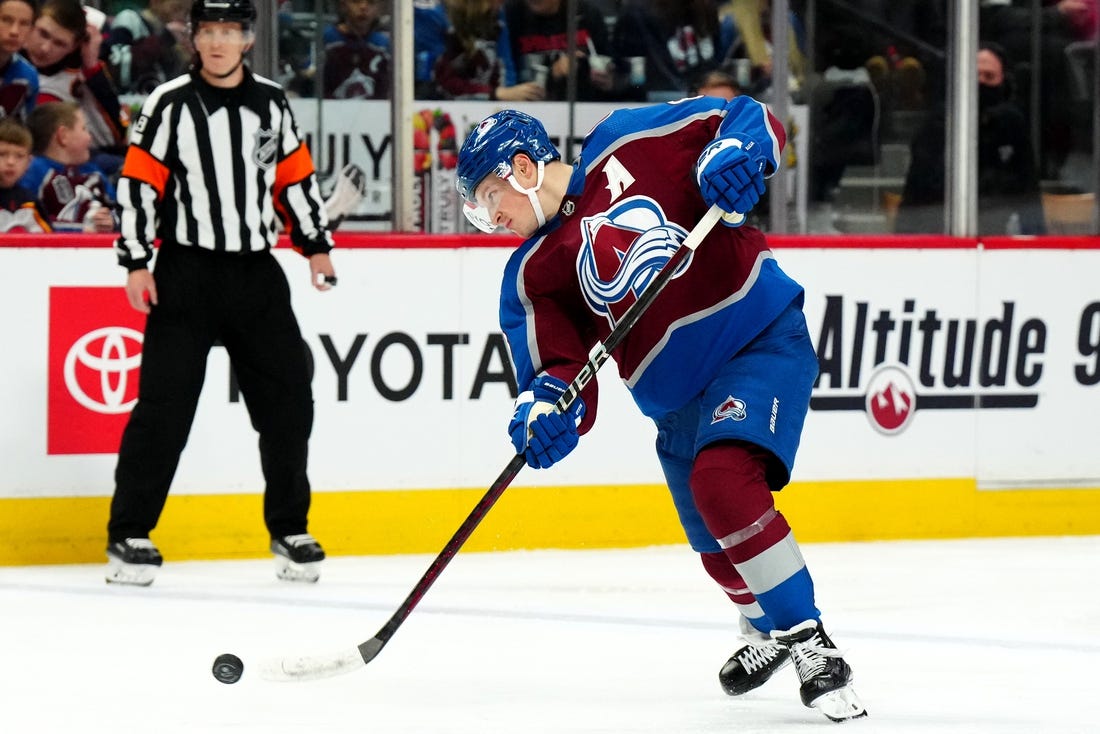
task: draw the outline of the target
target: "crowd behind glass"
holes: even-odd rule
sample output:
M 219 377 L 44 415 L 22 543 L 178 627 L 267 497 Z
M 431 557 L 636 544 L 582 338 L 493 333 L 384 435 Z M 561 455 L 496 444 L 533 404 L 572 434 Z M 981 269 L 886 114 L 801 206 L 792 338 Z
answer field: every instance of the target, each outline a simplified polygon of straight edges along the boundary
M 412 0 L 415 44 L 409 60 L 394 59 L 392 35 L 393 0 L 286 0 L 277 3 L 275 75 L 293 97 L 389 100 L 394 63 L 414 65 L 416 100 L 492 100 L 504 107 L 545 100 L 614 106 L 673 100 L 689 94 L 750 95 L 772 103 L 772 16 L 769 0 Z M 814 233 L 874 232 L 944 233 L 946 110 L 950 13 L 946 0 L 789 0 L 785 85 L 791 106 L 806 111 L 805 159 L 788 158 L 807 182 L 805 230 Z M 1098 0 L 980 0 L 978 12 L 978 197 L 980 234 L 1095 233 L 1094 79 Z M 121 94 L 142 94 L 175 68 L 187 42 L 173 18 L 165 19 L 177 47 L 139 65 L 107 39 L 103 53 Z M 173 3 L 118 0 L 98 3 L 109 16 Z M 754 223 L 768 227 L 766 201 Z

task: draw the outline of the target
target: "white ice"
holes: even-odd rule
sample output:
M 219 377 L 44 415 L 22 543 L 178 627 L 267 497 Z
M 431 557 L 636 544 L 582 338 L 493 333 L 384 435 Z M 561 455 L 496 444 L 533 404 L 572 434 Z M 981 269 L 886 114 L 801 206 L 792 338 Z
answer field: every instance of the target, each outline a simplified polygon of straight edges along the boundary
M 107 587 L 100 565 L 0 568 L 0 733 L 225 732 L 267 734 L 278 731 L 373 734 L 557 734 L 574 733 L 738 734 L 831 731 L 836 725 L 799 703 L 795 673 L 788 667 L 762 688 L 737 700 L 722 693 L 715 674 L 736 644 L 734 611 L 686 547 L 662 547 L 636 550 L 460 553 L 381 653 L 368 666 L 340 677 L 315 682 L 271 683 L 255 675 L 258 661 L 353 648 L 379 630 L 425 571 L 432 556 L 331 558 L 316 587 L 275 581 L 272 561 L 168 562 L 150 589 Z M 871 717 L 841 725 L 846 733 L 1100 732 L 1100 590 L 1100 537 L 805 545 L 826 628 L 846 654 Z M 245 660 L 245 676 L 235 685 L 218 684 L 209 672 L 214 657 L 231 651 Z

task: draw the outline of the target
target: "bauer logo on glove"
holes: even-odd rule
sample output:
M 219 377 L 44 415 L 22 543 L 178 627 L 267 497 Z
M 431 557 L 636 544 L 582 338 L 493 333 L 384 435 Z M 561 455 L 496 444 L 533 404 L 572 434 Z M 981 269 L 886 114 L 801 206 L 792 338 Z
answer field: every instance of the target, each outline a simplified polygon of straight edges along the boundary
M 548 468 L 571 452 L 579 441 L 578 429 L 585 412 L 584 402 L 579 396 L 571 403 L 564 414 L 557 411 L 556 403 L 568 387 L 566 383 L 548 375 L 541 375 L 533 381 L 529 389 L 518 396 L 515 403 L 515 408 L 508 430 L 517 454 L 523 454 L 528 465 L 533 468 Z
M 765 190 L 764 173 L 767 167 L 767 160 L 754 141 L 729 137 L 713 141 L 703 150 L 696 165 L 697 182 L 704 200 L 708 206 L 717 205 L 728 215 L 723 217 L 723 222 L 730 226 L 737 226 L 744 222 L 744 217 L 755 205 Z

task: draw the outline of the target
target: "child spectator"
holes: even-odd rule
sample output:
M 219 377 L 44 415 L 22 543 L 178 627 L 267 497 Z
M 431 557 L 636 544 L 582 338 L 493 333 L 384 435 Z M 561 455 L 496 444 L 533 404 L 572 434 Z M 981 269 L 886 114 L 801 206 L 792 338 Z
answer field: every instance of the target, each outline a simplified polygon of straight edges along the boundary
M 127 8 L 119 12 L 112 21 L 110 31 L 101 52 L 102 60 L 106 62 L 119 91 L 146 94 L 162 82 L 175 78 L 187 70 L 192 57 L 186 17 L 190 6 L 189 0 L 149 0 L 148 8 L 141 10 Z
M 389 95 L 389 84 L 391 57 L 390 39 L 379 27 L 379 6 L 382 0 L 339 0 L 338 22 L 325 28 L 323 36 L 325 47 L 324 82 L 324 98 L 351 99 L 387 99 Z
M 446 0 L 445 6 L 452 25 L 447 34 L 444 53 L 436 60 L 434 70 L 436 83 L 445 97 L 453 99 L 484 99 L 518 101 L 540 100 L 545 98 L 547 78 L 517 84 L 502 8 L 503 0 Z
M 76 101 L 83 110 L 88 129 L 92 136 L 92 145 L 98 164 L 112 174 L 120 168 L 125 146 L 127 120 L 123 114 L 117 91 L 99 59 L 99 53 L 103 38 L 99 29 L 87 23 L 84 11 L 78 0 L 46 0 L 25 45 L 26 56 L 38 71 L 40 86 L 37 104 L 54 101 Z
M 29 117 L 27 125 L 31 132 L 35 157 L 19 183 L 34 193 L 55 231 L 80 231 L 111 232 L 117 228 L 113 212 L 115 191 L 104 171 L 90 160 L 91 138 L 81 109 L 75 102 L 49 102 L 36 107 Z
M 0 233 L 17 232 L 41 233 L 51 231 L 44 212 L 37 203 L 35 193 L 17 184 L 31 163 L 32 136 L 26 128 L 13 118 L 0 119 Z
M 22 119 L 33 109 L 38 93 L 38 74 L 34 67 L 18 53 L 23 47 L 35 19 L 37 8 L 32 0 L 0 0 L 0 118 L 11 117 Z

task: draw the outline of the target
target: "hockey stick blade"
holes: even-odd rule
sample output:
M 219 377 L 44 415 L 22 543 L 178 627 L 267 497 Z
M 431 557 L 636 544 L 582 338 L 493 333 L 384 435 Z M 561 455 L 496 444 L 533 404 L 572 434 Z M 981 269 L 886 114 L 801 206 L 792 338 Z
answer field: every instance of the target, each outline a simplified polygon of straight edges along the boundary
M 364 658 L 356 648 L 327 655 L 301 656 L 290 656 L 261 662 L 259 666 L 259 675 L 266 680 L 280 682 L 289 682 L 317 680 L 346 674 L 365 666 Z
M 268 680 L 283 681 L 306 681 L 341 675 L 363 667 L 377 656 L 431 587 L 436 580 L 526 464 L 524 454 L 517 454 L 512 458 L 428 568 L 400 606 L 374 636 L 361 644 L 353 651 L 345 651 L 325 656 L 293 656 L 261 664 L 261 676 Z M 571 405 L 665 286 L 690 253 L 696 249 L 724 213 L 718 206 L 712 206 L 686 237 L 661 269 L 627 310 L 605 340 L 593 348 L 589 360 L 556 403 L 556 408 L 562 413 Z

